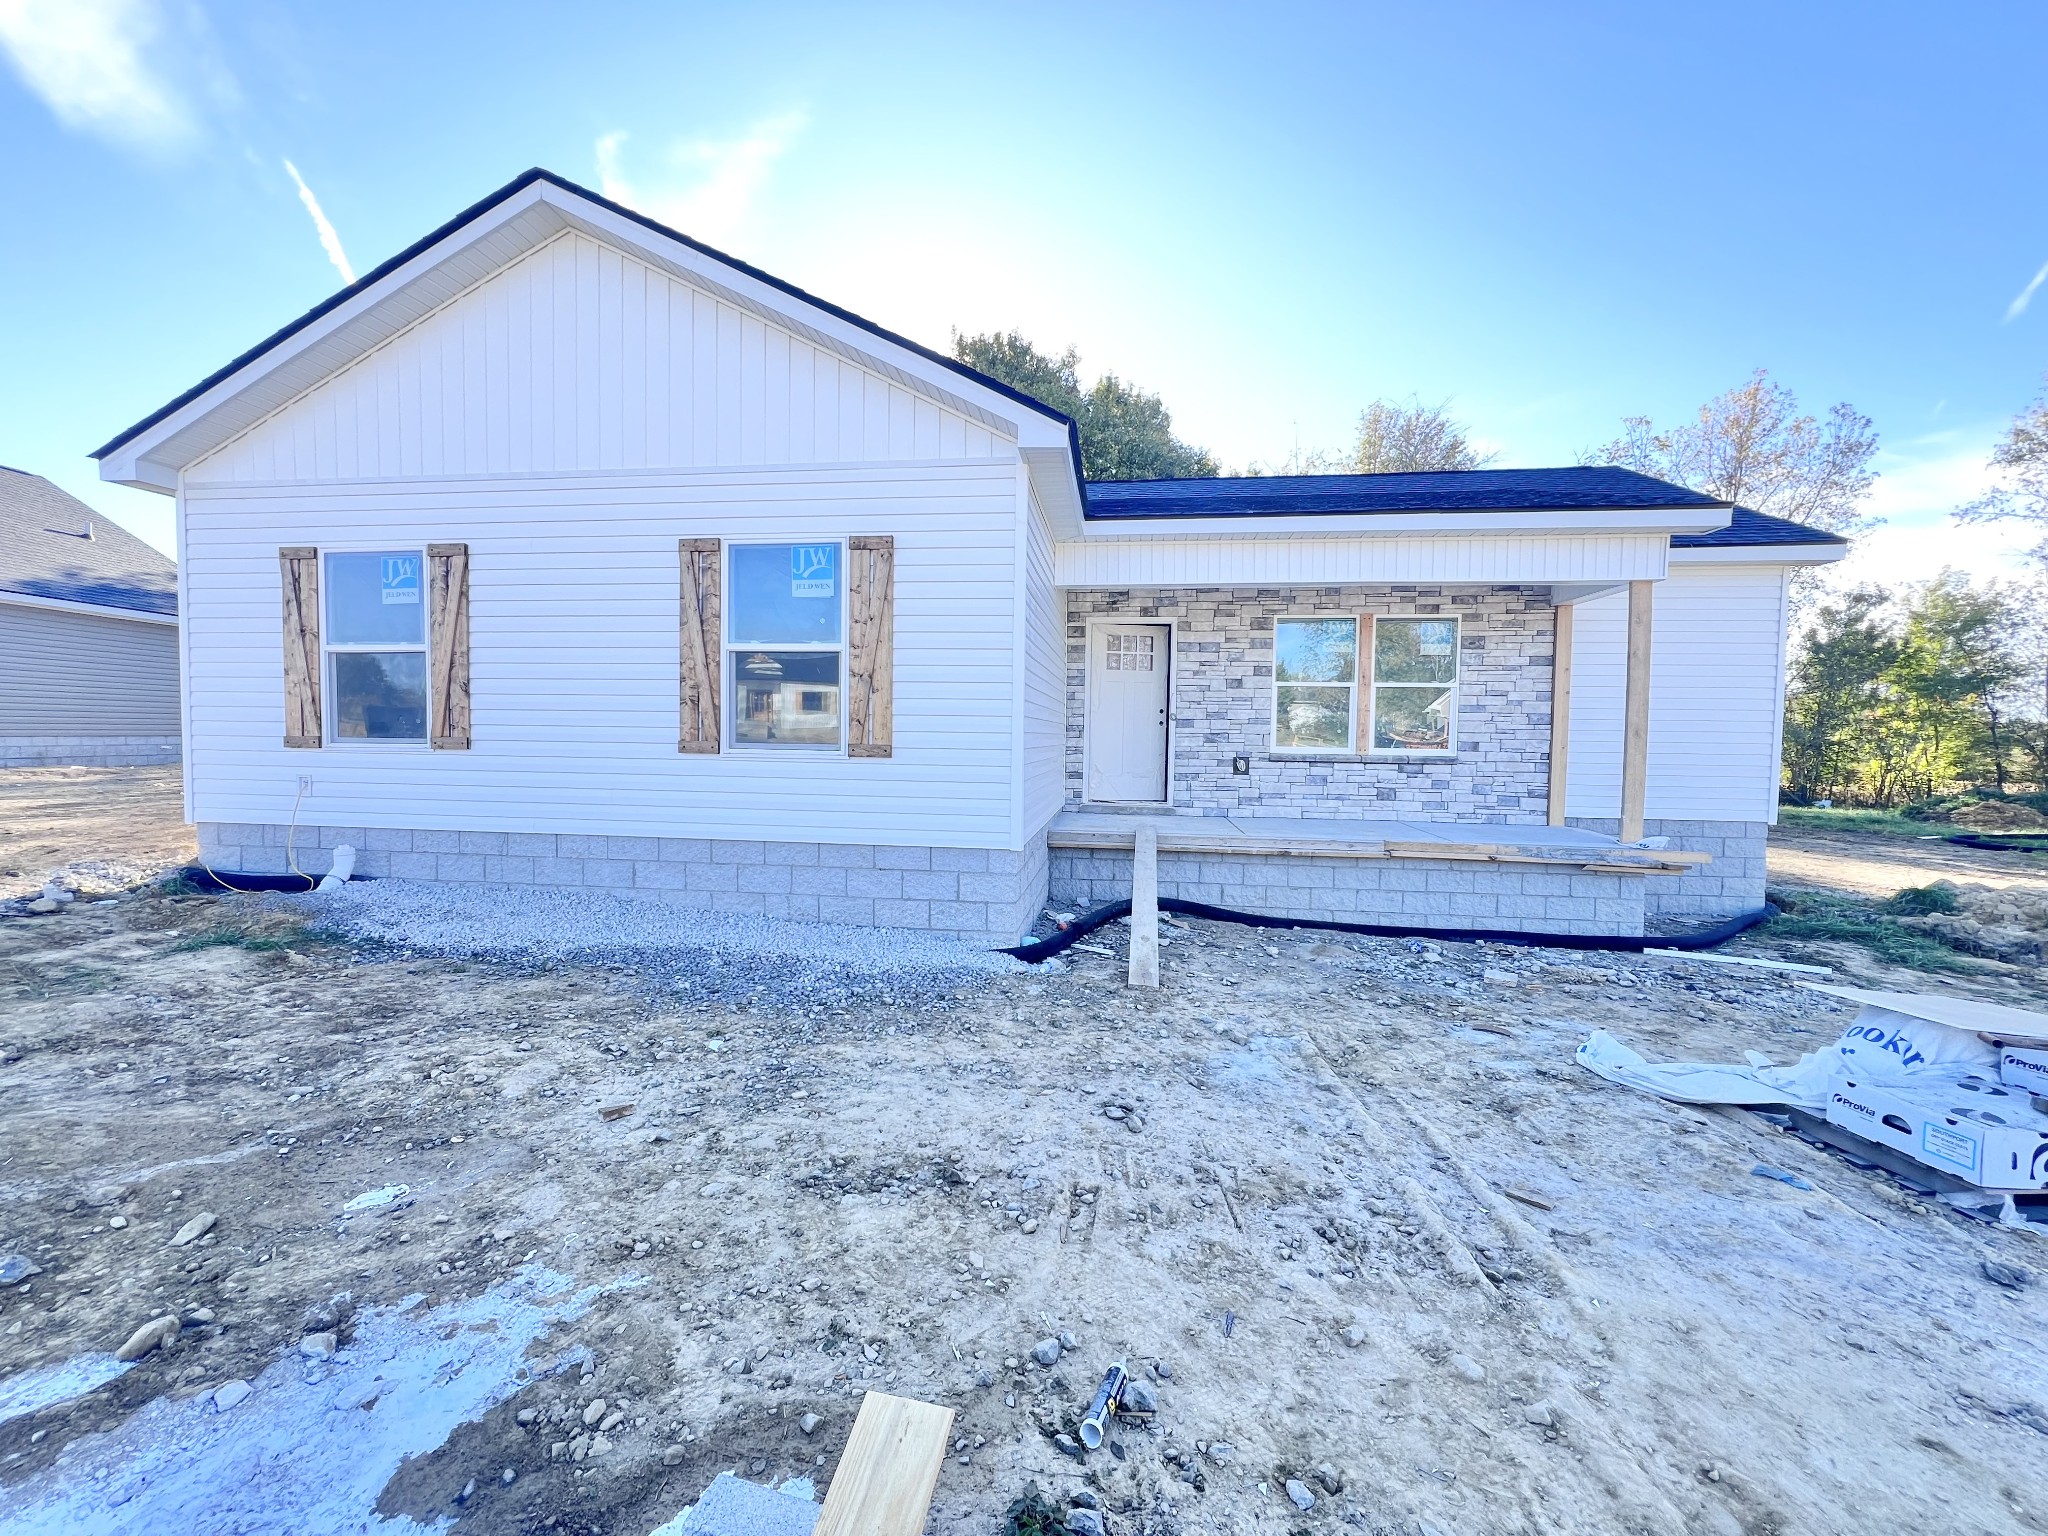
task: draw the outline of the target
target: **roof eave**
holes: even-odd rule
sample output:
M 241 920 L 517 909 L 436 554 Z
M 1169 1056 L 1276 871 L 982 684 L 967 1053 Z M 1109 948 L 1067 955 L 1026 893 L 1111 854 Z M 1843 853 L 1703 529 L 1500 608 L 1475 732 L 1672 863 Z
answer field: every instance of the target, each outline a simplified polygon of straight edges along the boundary
M 1081 533 L 1086 538 L 1242 538 L 1422 533 L 1444 536 L 1464 536 L 1506 533 L 1557 533 L 1571 535 L 1675 535 L 1712 533 L 1728 526 L 1733 504 L 1720 503 L 1709 506 L 1670 507 L 1445 509 L 1380 512 L 1259 513 L 1206 516 L 1178 514 L 1086 516 Z

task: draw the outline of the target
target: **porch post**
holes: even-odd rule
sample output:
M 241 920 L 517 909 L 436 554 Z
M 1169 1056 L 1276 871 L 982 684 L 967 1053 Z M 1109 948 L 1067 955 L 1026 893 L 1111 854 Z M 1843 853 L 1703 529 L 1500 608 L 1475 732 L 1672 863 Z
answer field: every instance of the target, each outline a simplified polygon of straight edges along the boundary
M 1626 682 L 1619 837 L 1626 844 L 1644 837 L 1652 649 L 1652 581 L 1636 580 L 1629 582 Z
M 1548 824 L 1563 827 L 1566 815 L 1573 633 L 1576 604 L 1567 603 L 1554 607 L 1554 650 L 1548 792 Z

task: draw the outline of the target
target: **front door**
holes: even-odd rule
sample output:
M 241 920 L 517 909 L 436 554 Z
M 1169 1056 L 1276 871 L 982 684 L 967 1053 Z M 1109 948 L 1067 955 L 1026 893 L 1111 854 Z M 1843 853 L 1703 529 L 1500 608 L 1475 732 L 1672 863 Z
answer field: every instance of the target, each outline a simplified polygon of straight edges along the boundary
M 1163 803 L 1167 800 L 1167 757 L 1170 630 L 1166 625 L 1137 624 L 1096 626 L 1091 632 L 1087 696 L 1087 799 L 1100 802 Z

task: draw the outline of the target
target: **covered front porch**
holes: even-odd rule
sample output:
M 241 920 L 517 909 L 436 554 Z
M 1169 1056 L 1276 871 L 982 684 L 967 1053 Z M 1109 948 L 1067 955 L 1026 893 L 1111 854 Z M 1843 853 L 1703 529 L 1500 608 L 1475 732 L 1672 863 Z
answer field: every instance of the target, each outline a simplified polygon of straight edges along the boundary
M 1056 904 L 1087 909 L 1131 894 L 1132 850 L 1141 826 L 1158 837 L 1158 894 L 1267 916 L 1517 932 L 1636 935 L 1643 932 L 1646 880 L 1681 876 L 1711 861 L 1704 852 L 1630 847 L 1616 838 L 1578 827 L 1241 815 L 1197 816 L 1078 809 L 1059 814 L 1048 829 L 1051 898 Z

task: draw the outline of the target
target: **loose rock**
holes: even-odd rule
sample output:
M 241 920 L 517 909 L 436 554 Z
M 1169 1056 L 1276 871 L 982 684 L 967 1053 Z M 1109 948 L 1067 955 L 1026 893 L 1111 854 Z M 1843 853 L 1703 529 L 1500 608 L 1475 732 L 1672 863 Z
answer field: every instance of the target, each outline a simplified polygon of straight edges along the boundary
M 1031 1356 L 1041 1366 L 1050 1367 L 1058 1363 L 1061 1353 L 1061 1342 L 1056 1338 L 1049 1337 L 1036 1342 L 1031 1351 Z
M 310 1360 L 320 1361 L 332 1358 L 338 1347 L 338 1336 L 329 1330 L 306 1335 L 299 1342 L 299 1350 L 302 1356 Z
M 200 1212 L 187 1221 L 170 1240 L 170 1246 L 185 1246 L 197 1240 L 212 1230 L 218 1219 L 215 1213 Z
M 1556 1427 L 1556 1414 L 1547 1401 L 1540 1401 L 1524 1407 L 1523 1418 L 1529 1423 L 1546 1428 Z
M 582 1421 L 586 1426 L 595 1427 L 605 1418 L 608 1404 L 604 1398 L 600 1397 L 592 1400 L 582 1412 Z
M 799 1430 L 807 1436 L 813 1434 L 822 1422 L 819 1416 L 814 1413 L 805 1413 L 799 1421 Z
M 1486 1374 L 1485 1368 L 1469 1356 L 1462 1353 L 1452 1353 L 1448 1362 L 1453 1371 L 1465 1380 L 1477 1383 L 1485 1380 Z
M 137 1328 L 115 1353 L 118 1361 L 129 1362 L 138 1360 L 177 1336 L 180 1329 L 179 1320 L 174 1316 L 161 1316 Z
M 1316 1503 L 1315 1495 L 1303 1481 L 1291 1478 L 1286 1481 L 1285 1488 L 1287 1496 L 1297 1509 L 1304 1513 L 1311 1511 Z
M 1985 1278 L 2002 1287 L 2016 1290 L 2026 1288 L 2032 1281 L 2031 1272 L 2024 1267 L 2001 1261 L 1986 1259 L 1981 1262 L 1981 1271 Z
M 224 1383 L 213 1392 L 212 1396 L 216 1409 L 223 1412 L 232 1410 L 252 1394 L 252 1387 L 245 1381 L 237 1379 Z

